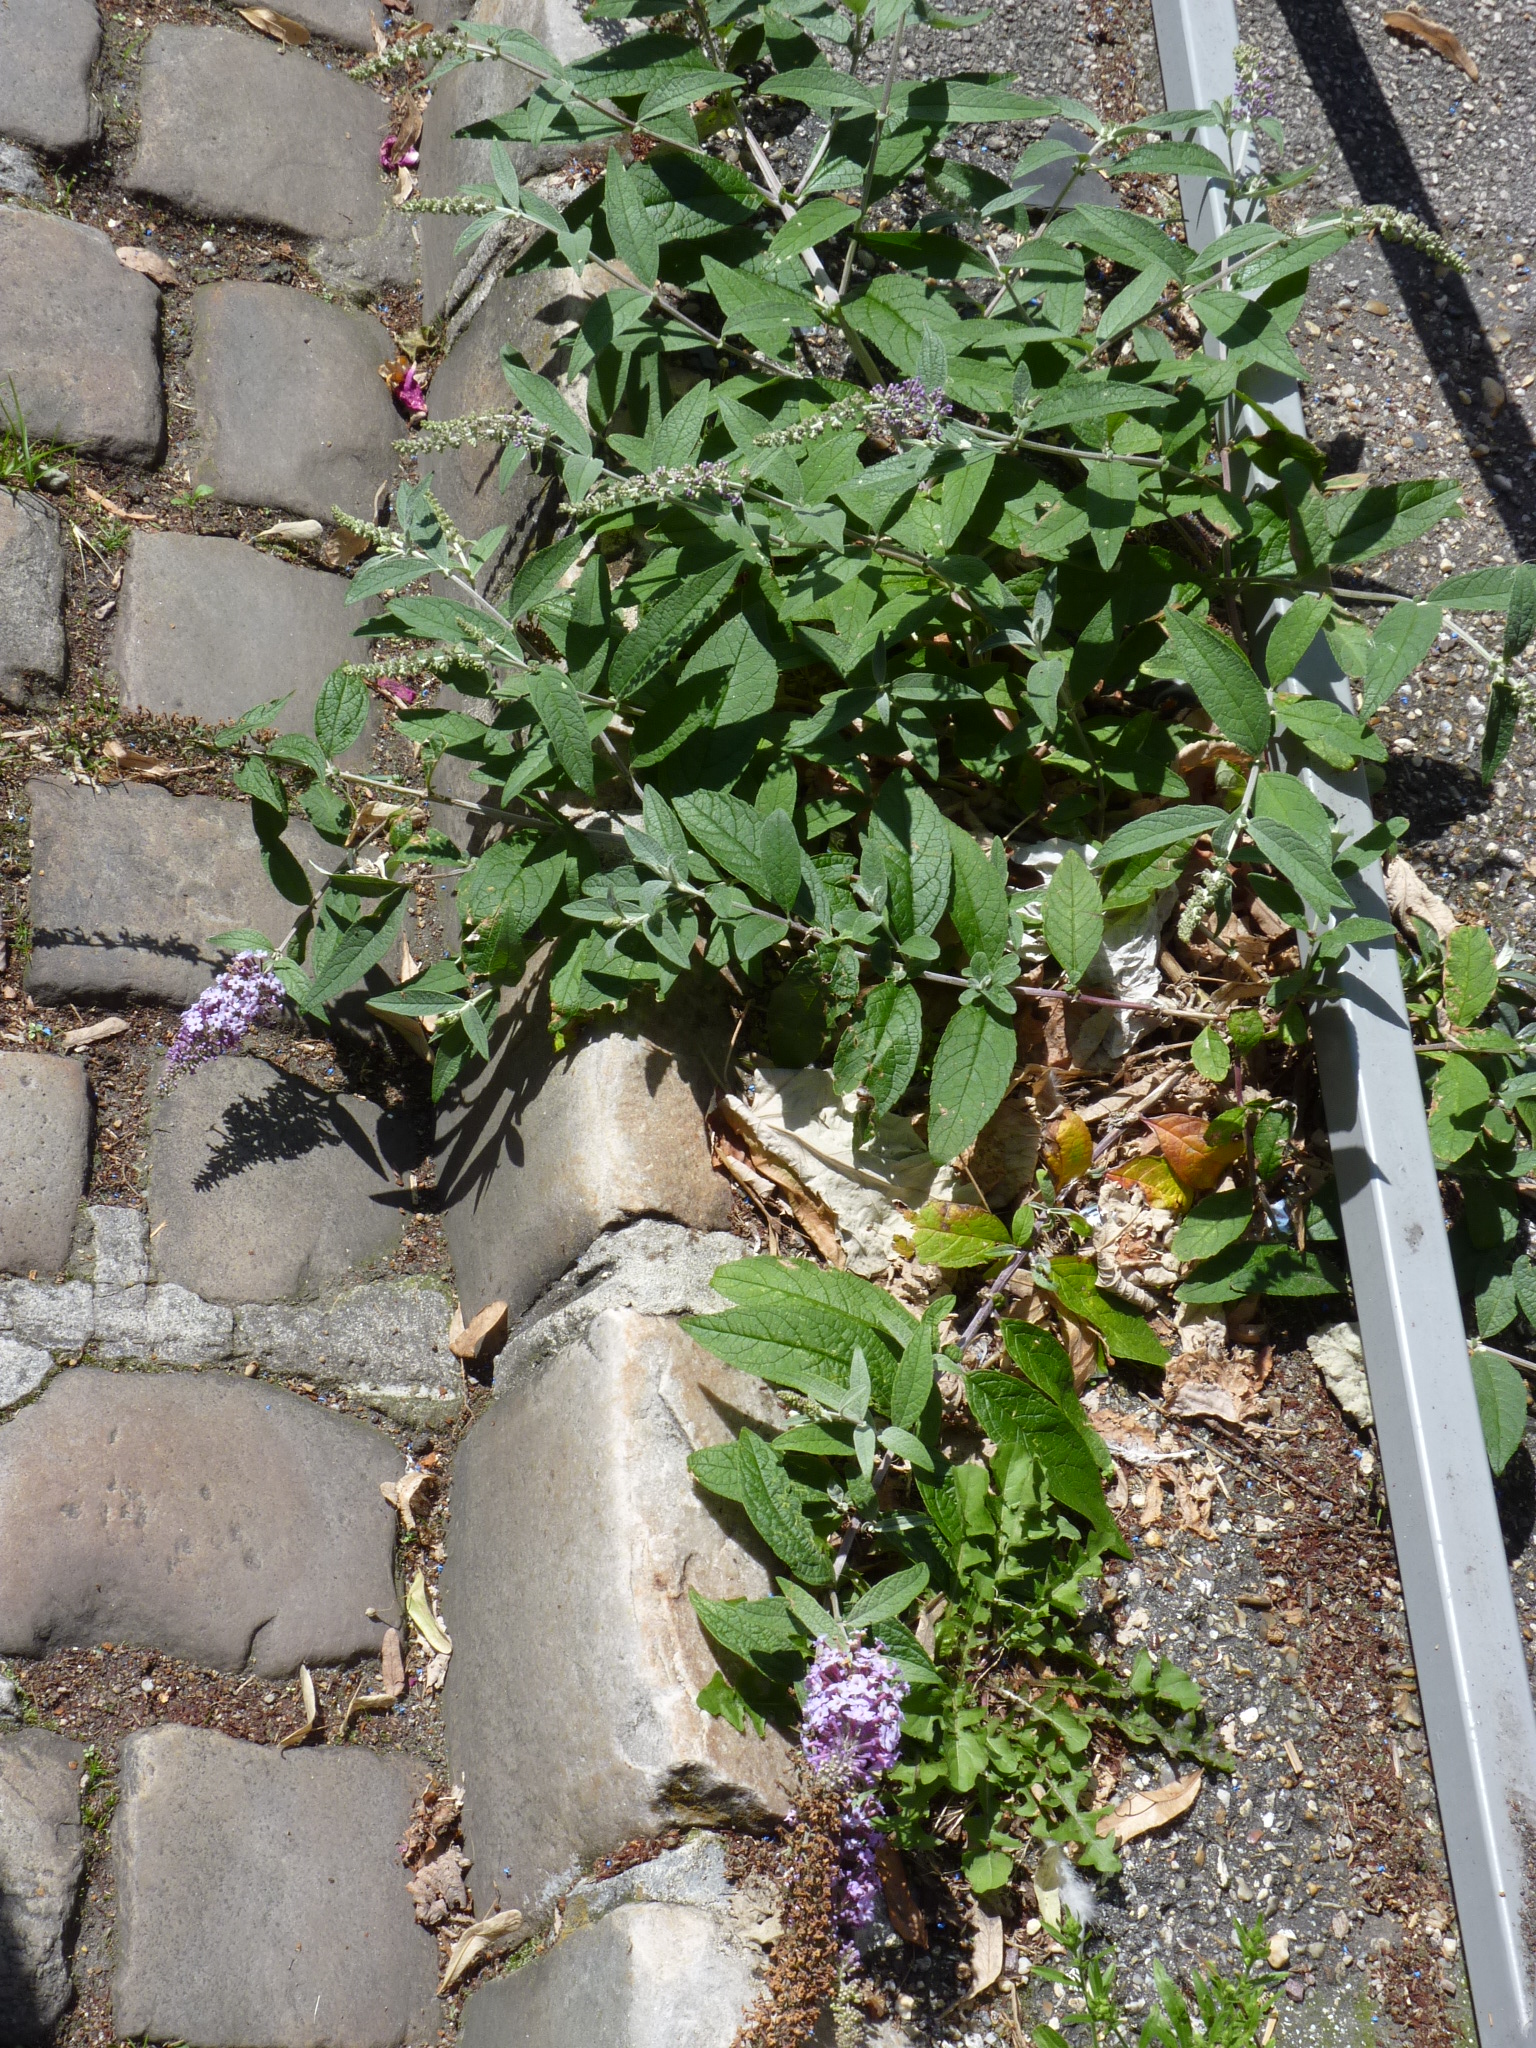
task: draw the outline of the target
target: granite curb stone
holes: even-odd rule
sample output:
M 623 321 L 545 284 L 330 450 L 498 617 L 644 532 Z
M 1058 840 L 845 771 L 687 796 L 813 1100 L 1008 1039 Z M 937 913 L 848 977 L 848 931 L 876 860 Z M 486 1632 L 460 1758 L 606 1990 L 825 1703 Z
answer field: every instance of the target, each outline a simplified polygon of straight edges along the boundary
M 744 1949 L 728 1939 L 714 1914 L 687 1905 L 636 1903 L 623 1906 L 595 1924 L 572 1933 L 534 1962 L 471 1993 L 462 2017 L 461 2048 L 590 2048 L 599 2041 L 607 2048 L 731 2048 L 756 1989 L 752 1963 Z
M 718 1313 L 731 1305 L 710 1284 L 717 1267 L 749 1255 L 750 1245 L 726 1231 L 696 1232 L 649 1216 L 597 1237 L 563 1278 L 534 1304 L 497 1358 L 493 1378 L 498 1395 L 530 1379 L 572 1345 L 582 1342 L 595 1317 L 609 1309 L 631 1309 L 650 1317 Z
M 378 233 L 389 198 L 379 168 L 380 149 L 388 131 L 389 105 L 370 89 L 294 49 L 285 49 L 232 28 L 164 25 L 153 29 L 141 60 L 140 119 L 136 150 L 121 179 L 127 190 L 160 198 L 197 217 L 254 221 L 296 234 L 345 241 Z
M 78 1206 L 85 1189 L 90 1157 L 91 1109 L 85 1071 L 81 1062 L 49 1054 L 0 1051 L 0 1273 L 53 1275 L 63 1270 L 69 1258 Z
M 332 1747 L 283 1753 L 191 1727 L 162 1726 L 130 1735 L 122 1745 L 113 1856 L 118 1906 L 112 2016 L 117 2037 L 180 2041 L 211 2048 L 391 2048 L 437 2035 L 436 1943 L 414 1920 L 397 1846 L 429 1773 L 419 1761 Z
M 0 1735 L 0 2037 L 8 2044 L 43 2044 L 73 1995 L 65 1946 L 84 1863 L 84 1832 L 80 1822 L 77 1783 L 84 1759 L 82 1745 L 40 1728 Z
M 578 1870 L 625 1841 L 686 1820 L 755 1827 L 783 1814 L 791 1796 L 791 1754 L 778 1734 L 743 1736 L 694 1704 L 717 1665 L 688 1599 L 689 1587 L 716 1599 L 767 1597 L 773 1581 L 752 1548 L 744 1516 L 695 1487 L 685 1461 L 690 1449 L 728 1440 L 749 1420 L 771 1425 L 781 1411 L 763 1389 L 713 1360 L 671 1321 L 607 1310 L 586 1336 L 530 1383 L 498 1398 L 473 1422 L 456 1455 L 454 1509 L 442 1594 L 445 1623 L 455 1642 L 443 1698 L 450 1767 L 465 1790 L 465 1832 L 474 1867 L 539 1929 Z
M 68 153 L 84 147 L 99 135 L 103 116 L 91 86 L 103 35 L 95 0 L 5 0 L 0 9 L 0 136 L 54 152 Z
M 131 543 L 123 574 L 111 658 L 123 686 L 124 708 L 166 716 L 194 716 L 211 725 L 238 718 L 256 705 L 291 692 L 290 700 L 270 721 L 279 731 L 312 733 L 314 705 L 330 672 L 367 651 L 352 635 L 367 609 L 347 606 L 348 580 L 324 571 L 300 567 L 230 539 L 141 530 Z M 378 721 L 371 711 L 369 729 L 343 759 L 352 764 L 367 752 Z
M 164 403 L 160 377 L 159 294 L 154 284 L 120 264 L 108 236 L 95 228 L 20 207 L 0 207 L 0 359 L 19 406 L 34 442 L 56 441 L 83 454 L 144 466 L 156 461 L 164 442 Z
M 18 709 L 55 700 L 67 675 L 67 649 L 63 625 L 64 559 L 57 511 L 34 495 L 0 489 L 0 703 Z
M 396 1518 L 378 1489 L 400 1475 L 400 1454 L 382 1433 L 274 1387 L 223 1374 L 129 1373 L 80 1366 L 60 1374 L 0 1430 L 0 1654 L 36 1657 L 63 1645 L 134 1644 L 216 1669 L 286 1676 L 303 1664 L 336 1664 L 379 1653 L 383 1625 L 366 1617 L 369 1608 L 389 1619 L 399 1612 L 392 1567 Z
M 623 1025 L 557 1055 L 548 1030 L 547 988 L 535 973 L 506 1002 L 492 1041 L 492 1056 L 457 1094 L 440 1105 L 434 1154 L 440 1206 L 466 1321 L 496 1298 L 517 1318 L 606 1230 L 644 1215 L 663 1216 L 699 1229 L 724 1229 L 731 1217 L 730 1189 L 712 1169 L 704 1117 L 716 1084 L 707 1057 L 725 1042 L 713 1012 L 680 1002 L 630 1013 Z
M 50 1351 L 7 1335 L 0 1335 L 0 1409 L 11 1407 L 25 1400 L 42 1386 L 53 1368 L 54 1360 Z
M 228 282 L 202 287 L 195 296 L 190 362 L 200 443 L 192 479 L 233 503 L 270 506 L 329 521 L 336 506 L 356 517 L 372 517 L 377 490 L 390 482 L 398 466 L 393 444 L 406 431 L 378 370 L 395 355 L 393 339 L 378 319 L 280 285 Z
M 412 1122 L 361 1098 L 325 1092 L 256 1058 L 228 1054 L 179 1077 L 174 1088 L 156 1096 L 150 1113 L 148 1206 L 155 1277 L 194 1290 L 205 1299 L 234 1305 L 319 1299 L 398 1250 L 410 1197 L 398 1178 L 421 1162 Z
M 29 894 L 35 942 L 26 977 L 26 989 L 37 1003 L 143 1001 L 186 1007 L 205 988 L 223 962 L 208 940 L 233 929 L 259 929 L 277 947 L 293 924 L 293 909 L 264 874 L 249 807 L 214 797 L 173 795 L 145 783 L 93 788 L 41 777 L 26 785 L 33 855 Z M 300 821 L 286 835 L 297 858 L 309 862 L 331 851 Z

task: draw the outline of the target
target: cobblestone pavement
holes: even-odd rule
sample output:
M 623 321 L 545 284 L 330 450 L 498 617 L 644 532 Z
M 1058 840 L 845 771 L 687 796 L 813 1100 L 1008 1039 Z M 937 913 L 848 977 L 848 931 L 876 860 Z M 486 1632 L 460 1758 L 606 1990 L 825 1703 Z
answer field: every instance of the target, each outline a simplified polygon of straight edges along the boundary
M 288 50 L 212 0 L 0 0 L 0 397 L 79 458 L 69 492 L 0 493 L 0 853 L 9 910 L 0 938 L 0 1677 L 0 2039 L 84 2048 L 125 2036 L 241 2048 L 396 2048 L 462 2033 L 466 2042 L 728 2048 L 772 1903 L 734 1839 L 678 1832 L 700 1810 L 750 1830 L 784 1810 L 787 1758 L 690 1709 L 712 1666 L 678 1589 L 753 1590 L 760 1567 L 708 1518 L 681 1459 L 719 1427 L 707 1363 L 670 1319 L 707 1308 L 733 1210 L 710 1171 L 701 1111 L 712 1084 L 683 1033 L 655 1053 L 619 1037 L 559 1069 L 516 1044 L 432 1135 L 411 1063 L 368 1037 L 270 1032 L 163 1096 L 155 1088 L 174 1013 L 208 984 L 216 932 L 288 926 L 224 767 L 186 744 L 187 731 L 288 691 L 296 728 L 349 640 L 338 538 L 261 540 L 275 523 L 372 510 L 405 428 L 378 370 L 425 317 L 442 322 L 435 411 L 492 401 L 507 339 L 541 369 L 582 303 L 457 265 L 451 221 L 412 232 L 377 161 L 399 106 L 345 74 L 388 11 L 371 0 L 283 0 L 313 39 Z M 1136 1850 L 1103 1909 L 1140 1997 L 1149 1959 L 1219 1958 L 1231 1911 L 1268 1911 L 1292 1947 L 1281 2040 L 1449 2038 L 1457 1952 L 1400 1604 L 1366 1451 L 1293 1356 L 1276 1383 L 1285 1462 L 1198 1441 L 1228 1500 L 1211 1535 L 1149 1533 L 1104 1602 L 1105 1638 L 1174 1649 L 1198 1675 L 1240 1767 L 1181 1827 Z M 1470 251 L 1466 285 L 1397 250 L 1358 246 L 1316 280 L 1302 336 L 1314 426 L 1336 472 L 1448 470 L 1466 482 L 1469 516 L 1439 554 L 1393 565 L 1404 585 L 1529 551 L 1536 519 L 1529 11 L 1443 2 L 1483 70 L 1480 85 L 1389 38 L 1376 11 L 1335 0 L 1243 0 L 1244 32 L 1272 58 L 1292 144 L 1323 166 L 1316 192 L 1413 206 Z M 1476 667 L 1450 638 L 1392 714 L 1388 802 L 1413 817 L 1416 859 L 1457 903 L 1529 941 L 1536 753 L 1525 736 L 1490 796 L 1475 784 Z M 1127 111 L 1161 100 L 1146 0 L 1005 0 L 958 40 L 912 29 L 904 66 L 987 65 Z M 890 2015 L 876 2037 L 1008 2042 L 1038 1938 L 1020 1930 L 999 2005 L 959 2012 L 958 1948 L 880 1957 Z M 425 111 L 423 189 L 452 189 L 477 168 L 454 129 L 488 109 L 481 66 L 455 74 Z M 464 527 L 532 526 L 537 496 L 499 502 L 483 460 L 466 450 L 436 480 Z M 465 1316 L 499 1298 L 527 1316 L 495 1370 L 453 1352 L 455 1272 Z M 506 1912 L 471 1998 L 433 1996 L 452 1943 L 474 1919 Z M 480 0 L 574 52 L 589 34 L 561 1 Z M 666 1853 L 573 1891 L 583 1872 L 641 1837 Z M 418 958 L 442 940 L 444 907 L 424 895 L 409 927 Z M 403 761 L 382 711 L 358 744 L 358 765 Z M 128 770 L 109 786 L 79 765 L 109 731 Z M 539 1967 L 501 1973 L 509 1945 L 566 1932 Z M 516 1158 L 495 1106 L 509 1087 L 525 1105 Z

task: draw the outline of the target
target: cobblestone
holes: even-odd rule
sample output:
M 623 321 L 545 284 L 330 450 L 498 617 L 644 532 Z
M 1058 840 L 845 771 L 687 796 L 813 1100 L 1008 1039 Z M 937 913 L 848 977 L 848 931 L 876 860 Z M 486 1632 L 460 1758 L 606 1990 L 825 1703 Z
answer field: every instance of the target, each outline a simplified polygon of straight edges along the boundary
M 76 1783 L 84 1758 L 79 1744 L 39 1728 L 0 1736 L 0 2025 L 7 2048 L 27 2048 L 46 2042 L 51 2027 L 68 2005 L 72 1993 L 64 1944 L 85 1857 Z
M 101 26 L 94 0 L 6 0 L 0 11 L 0 135 L 54 152 L 73 152 L 94 140 L 101 129 L 101 111 L 91 88 L 101 41 Z
M 57 512 L 33 494 L 14 494 L 0 488 L 0 704 L 21 708 L 54 700 L 67 674 L 67 652 L 63 625 L 64 559 Z
M 69 1256 L 77 1207 L 84 1190 L 89 1161 L 90 1105 L 84 1070 L 80 1063 L 51 1055 L 0 1051 L 0 1273 L 53 1275 L 63 1269 Z

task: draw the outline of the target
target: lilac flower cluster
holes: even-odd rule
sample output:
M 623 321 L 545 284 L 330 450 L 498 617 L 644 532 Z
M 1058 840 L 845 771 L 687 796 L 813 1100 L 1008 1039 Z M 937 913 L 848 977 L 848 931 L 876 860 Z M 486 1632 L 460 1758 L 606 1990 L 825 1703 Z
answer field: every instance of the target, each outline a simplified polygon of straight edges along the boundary
M 1236 84 L 1233 96 L 1233 110 L 1240 118 L 1249 121 L 1274 117 L 1276 113 L 1274 68 L 1264 61 L 1263 53 L 1253 45 L 1239 43 L 1233 51 L 1236 74 Z
M 805 1681 L 805 1700 L 801 1724 L 801 1749 L 812 1771 L 845 1791 L 837 1898 L 840 1928 L 845 1933 L 871 1922 L 880 1892 L 874 1856 L 880 1839 L 877 1804 L 871 1792 L 880 1777 L 895 1765 L 900 1753 L 902 1704 L 908 1688 L 896 1665 L 880 1651 L 856 1638 L 846 1646 L 826 1636 L 820 1639 Z
M 167 1053 L 162 1091 L 170 1087 L 184 1073 L 224 1053 L 236 1050 L 256 1023 L 273 1021 L 283 1012 L 284 992 L 281 982 L 265 963 L 268 956 L 250 950 L 240 953 L 182 1015 L 175 1037 Z
M 941 390 L 931 390 L 914 377 L 898 384 L 878 385 L 871 390 L 864 416 L 864 425 L 869 432 L 887 440 L 932 441 L 941 433 L 943 421 L 952 414 L 953 409 Z

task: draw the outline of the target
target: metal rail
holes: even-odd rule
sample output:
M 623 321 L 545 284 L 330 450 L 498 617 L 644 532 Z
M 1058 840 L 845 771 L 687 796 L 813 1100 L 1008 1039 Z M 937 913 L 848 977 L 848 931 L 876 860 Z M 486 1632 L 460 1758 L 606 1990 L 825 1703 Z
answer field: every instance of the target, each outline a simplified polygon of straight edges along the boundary
M 1348 952 L 1338 1000 L 1314 1007 L 1313 1032 L 1404 1598 L 1480 2048 L 1533 2048 L 1536 2023 L 1536 1720 L 1477 1406 L 1395 946 L 1385 939 Z M 1151 0 L 1167 106 L 1200 108 L 1233 92 L 1238 28 L 1233 0 Z M 1202 248 L 1227 225 L 1226 191 L 1215 181 L 1187 177 L 1179 182 L 1189 241 Z M 1305 776 L 1349 836 L 1373 822 L 1364 777 L 1358 773 Z M 1320 636 L 1296 670 L 1297 683 L 1354 711 L 1351 689 Z M 1348 885 L 1357 912 L 1388 917 L 1382 869 L 1375 863 Z M 1275 376 L 1262 401 L 1303 432 L 1300 392 L 1292 382 Z M 1198 138 L 1221 153 L 1220 130 Z

